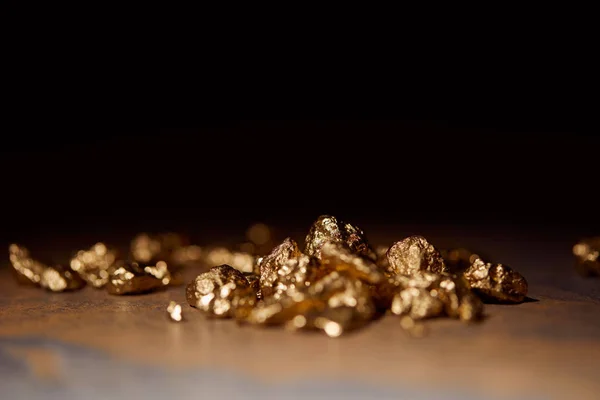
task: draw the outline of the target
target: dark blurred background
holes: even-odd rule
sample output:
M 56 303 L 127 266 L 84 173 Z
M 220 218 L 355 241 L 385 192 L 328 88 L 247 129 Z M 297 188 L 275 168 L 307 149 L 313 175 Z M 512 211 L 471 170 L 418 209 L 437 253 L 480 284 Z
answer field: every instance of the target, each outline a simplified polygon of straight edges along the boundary
M 307 228 L 319 214 L 330 213 L 369 227 L 420 226 L 447 226 L 523 230 L 548 234 L 588 235 L 600 232 L 600 203 L 597 192 L 599 173 L 599 141 L 594 128 L 569 121 L 491 119 L 487 120 L 365 121 L 276 121 L 204 120 L 195 128 L 7 128 L 0 152 L 0 168 L 3 184 L 0 241 L 30 243 L 76 237 L 124 237 L 139 231 L 181 230 L 207 238 L 241 232 L 253 221 L 262 221 L 286 228 Z

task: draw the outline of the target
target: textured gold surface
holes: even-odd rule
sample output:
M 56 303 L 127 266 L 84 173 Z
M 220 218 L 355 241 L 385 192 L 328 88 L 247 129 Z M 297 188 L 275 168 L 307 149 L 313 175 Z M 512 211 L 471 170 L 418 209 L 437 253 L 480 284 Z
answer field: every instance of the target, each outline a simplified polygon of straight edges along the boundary
M 160 272 L 151 269 L 147 270 L 136 262 L 128 262 L 123 263 L 110 274 L 109 280 L 106 286 L 108 293 L 115 295 L 140 294 L 150 292 L 161 288 L 165 286 L 163 279 L 159 278 Z M 154 275 L 148 271 L 158 274 Z
M 407 315 L 415 320 L 440 316 L 447 316 L 467 321 L 473 321 L 481 318 L 483 311 L 483 305 L 480 299 L 471 292 L 468 284 L 463 278 L 437 274 L 425 271 L 421 271 L 409 276 L 397 275 L 389 281 L 398 289 L 393 298 L 391 306 L 391 313 L 398 315 Z
M 347 271 L 348 274 L 367 283 L 376 284 L 382 281 L 385 277 L 376 264 L 370 259 L 352 252 L 345 246 L 339 243 L 327 242 L 321 247 L 321 257 L 323 265 L 328 269 L 339 271 Z
M 303 291 L 314 282 L 329 273 L 316 258 L 307 256 L 303 254 L 298 257 L 290 259 L 279 268 L 277 272 L 277 276 L 273 283 L 273 292 L 270 294 L 276 298 L 280 298 L 285 295 L 289 295 L 293 292 Z
M 273 292 L 273 285 L 277 279 L 279 269 L 289 260 L 293 258 L 299 257 L 301 253 L 296 242 L 292 239 L 288 237 L 279 245 L 272 250 L 270 254 L 260 258 L 258 265 L 260 272 L 260 283 L 262 295 L 264 297 L 270 296 Z
M 362 255 L 375 261 L 377 256 L 374 251 L 370 246 L 363 231 L 359 228 L 351 224 L 340 221 L 334 216 L 322 215 L 312 225 L 305 239 L 305 249 L 303 253 L 321 259 L 321 249 L 327 242 L 340 243 L 348 247 L 354 253 Z
M 181 305 L 174 301 L 171 301 L 168 306 L 167 308 L 167 312 L 169 319 L 175 322 L 180 322 L 183 320 L 182 309 Z
M 246 310 L 254 306 L 257 299 L 257 294 L 244 274 L 228 265 L 222 265 L 211 268 L 209 271 L 199 275 L 187 286 L 186 293 L 186 297 L 190 306 L 198 308 L 210 316 L 222 318 L 227 318 L 235 316 L 237 307 Z
M 88 250 L 82 250 L 77 252 L 75 256 L 71 259 L 70 264 L 71 268 L 79 274 L 79 276 L 92 286 L 96 288 L 101 288 L 108 282 L 110 272 L 115 266 L 117 259 L 117 251 L 108 248 L 104 243 L 98 242 Z
M 583 276 L 600 276 L 600 237 L 595 237 L 593 238 L 583 239 L 573 247 L 573 254 L 576 260 L 575 265 L 577 272 Z
M 447 271 L 444 261 L 439 251 L 422 236 L 412 236 L 393 244 L 388 250 L 387 255 L 389 266 L 389 273 L 394 274 L 410 275 L 421 271 L 427 271 L 437 273 L 442 273 Z
M 485 302 L 514 303 L 518 303 L 523 301 L 527 294 L 528 288 L 528 284 L 524 277 L 506 265 L 500 264 L 486 263 L 478 257 L 464 273 L 464 277 L 468 282 L 475 293 L 477 293 Z
M 289 330 L 310 329 L 317 329 L 332 337 L 340 336 L 343 332 L 357 328 L 369 322 L 372 318 L 375 311 L 367 285 L 347 274 L 334 271 L 308 286 L 289 286 L 285 292 L 279 292 L 277 296 L 271 296 L 260 302 L 251 311 L 246 321 L 253 324 L 272 325 L 283 325 Z

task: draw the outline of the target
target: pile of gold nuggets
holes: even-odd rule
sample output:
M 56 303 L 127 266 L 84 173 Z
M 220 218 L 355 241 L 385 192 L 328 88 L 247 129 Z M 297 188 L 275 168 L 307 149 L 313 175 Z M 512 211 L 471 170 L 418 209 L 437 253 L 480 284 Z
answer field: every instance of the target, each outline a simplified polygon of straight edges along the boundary
M 206 249 L 187 244 L 178 234 L 152 236 L 140 234 L 131 242 L 129 261 L 120 260 L 116 251 L 101 243 L 75 254 L 66 268 L 45 265 L 31 258 L 27 249 L 14 244 L 9 247 L 10 259 L 18 280 L 57 292 L 79 289 L 87 283 L 96 288 L 103 288 L 115 295 L 145 293 L 181 283 L 181 266 L 200 263 L 206 267 L 186 288 L 187 303 L 210 317 L 231 318 L 242 324 L 283 327 L 289 330 L 319 330 L 332 337 L 360 328 L 388 313 L 400 317 L 400 326 L 415 336 L 423 334 L 424 326 L 418 321 L 434 317 L 457 318 L 468 323 L 482 319 L 484 302 L 505 303 L 520 303 L 526 298 L 528 286 L 524 277 L 506 265 L 486 262 L 479 256 L 464 249 L 440 251 L 421 236 L 412 236 L 394 243 L 388 248 L 372 248 L 361 228 L 331 216 L 321 216 L 311 226 L 302 249 L 298 243 L 289 237 L 269 251 L 265 249 L 269 229 L 262 224 L 249 234 L 252 243 L 246 243 L 240 251 L 231 251 L 225 248 Z M 168 308 L 168 314 L 172 321 L 182 321 L 182 307 L 172 301 Z

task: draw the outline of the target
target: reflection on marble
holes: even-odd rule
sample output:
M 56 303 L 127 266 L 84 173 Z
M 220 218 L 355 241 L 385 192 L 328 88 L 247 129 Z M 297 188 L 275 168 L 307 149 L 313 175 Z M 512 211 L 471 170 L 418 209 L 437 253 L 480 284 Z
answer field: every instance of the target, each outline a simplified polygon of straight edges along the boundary
M 394 399 L 413 399 L 417 400 L 442 399 L 475 399 L 465 393 L 442 393 L 432 390 L 417 390 L 411 387 L 404 390 L 393 390 L 361 383 L 340 381 L 328 382 L 310 379 L 282 384 L 267 384 L 229 371 L 209 369 L 187 370 L 178 372 L 163 370 L 157 367 L 141 366 L 115 359 L 102 352 L 49 339 L 34 337 L 0 338 L 0 398 L 55 399 L 131 399 L 135 398 L 156 399 L 172 398 L 183 399 L 213 398 L 278 399 Z M 54 369 L 54 376 L 40 376 L 36 371 L 49 369 Z M 53 355 L 50 362 L 47 354 Z M 53 365 L 39 365 L 49 363 Z

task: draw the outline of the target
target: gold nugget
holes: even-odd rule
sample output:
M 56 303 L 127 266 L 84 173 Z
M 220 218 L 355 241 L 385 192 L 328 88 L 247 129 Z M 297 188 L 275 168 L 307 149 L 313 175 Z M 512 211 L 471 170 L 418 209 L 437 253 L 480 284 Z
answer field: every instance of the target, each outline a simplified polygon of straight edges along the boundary
M 55 292 L 59 292 L 77 290 L 83 288 L 85 285 L 85 281 L 74 271 L 69 268 L 61 266 L 52 266 L 45 269 L 41 275 L 40 286 L 48 290 Z
M 277 276 L 272 285 L 273 291 L 272 295 L 276 298 L 280 298 L 293 292 L 301 292 L 311 285 L 311 284 L 327 274 L 328 272 L 316 258 L 307 256 L 303 254 L 298 257 L 290 259 L 279 268 L 277 272 Z
M 511 303 L 520 303 L 525 299 L 528 289 L 528 284 L 524 277 L 506 265 L 487 263 L 478 257 L 464 273 L 464 277 L 468 282 L 475 293 L 480 296 L 483 300 L 488 302 Z
M 78 273 L 80 277 L 95 288 L 101 288 L 108 282 L 110 272 L 115 266 L 117 258 L 117 254 L 115 250 L 108 249 L 105 244 L 99 242 L 86 251 L 80 251 L 71 259 L 70 264 L 71 268 Z
M 108 293 L 115 295 L 140 294 L 150 292 L 161 288 L 165 286 L 164 280 L 160 278 L 161 274 L 162 268 L 151 267 L 147 270 L 136 262 L 126 262 L 121 265 L 112 272 L 106 285 Z
M 422 236 L 412 236 L 393 244 L 388 250 L 387 255 L 389 266 L 389 274 L 395 274 L 410 275 L 420 271 L 427 271 L 437 273 L 442 273 L 447 271 L 444 261 L 439 251 Z
M 154 265 L 148 265 L 144 266 L 144 272 L 154 277 L 160 281 L 164 286 L 171 284 L 173 280 L 173 277 L 170 271 L 166 262 L 164 261 L 159 261 Z
M 183 318 L 182 313 L 182 306 L 174 301 L 171 301 L 168 306 L 167 308 L 167 312 L 168 316 L 172 321 L 176 322 L 180 322 Z
M 339 243 L 327 242 L 321 248 L 321 259 L 324 266 L 329 270 L 342 271 L 347 271 L 352 276 L 360 280 L 370 284 L 377 284 L 382 281 L 385 277 L 374 262 L 367 258 L 351 252 L 347 247 Z
M 306 244 L 304 254 L 321 259 L 321 249 L 327 242 L 340 243 L 348 247 L 352 253 L 361 255 L 375 261 L 376 259 L 376 254 L 370 246 L 363 231 L 359 228 L 350 224 L 337 220 L 335 216 L 322 215 L 313 223 L 305 240 Z
M 600 276 L 600 237 L 596 237 L 582 240 L 573 247 L 573 253 L 576 258 L 575 268 L 583 276 Z
M 227 318 L 235 316 L 236 309 L 241 306 L 246 310 L 254 306 L 257 300 L 257 295 L 244 274 L 230 266 L 226 265 L 221 265 L 210 269 L 210 270 L 196 277 L 188 286 L 186 290 L 186 296 L 188 303 L 192 306 L 204 311 L 207 315 L 222 318 Z
M 269 297 L 273 292 L 273 285 L 277 279 L 278 270 L 290 259 L 299 257 L 301 253 L 296 242 L 292 239 L 288 237 L 279 245 L 274 248 L 268 256 L 261 257 L 258 266 L 260 273 L 260 282 L 262 297 Z
M 31 258 L 28 250 L 24 247 L 12 243 L 9 247 L 9 257 L 19 283 L 26 284 L 32 284 L 38 286 L 40 285 L 41 277 L 47 266 Z
M 253 324 L 272 325 L 283 325 L 288 329 L 294 330 L 303 329 L 321 329 L 329 336 L 336 337 L 345 332 L 364 325 L 372 319 L 375 309 L 366 284 L 344 272 L 334 271 L 307 287 L 303 285 L 290 287 L 278 297 L 272 296 L 259 303 L 249 314 L 246 321 Z
M 12 243 L 9 248 L 10 261 L 17 275 L 17 280 L 22 283 L 27 283 L 42 287 L 50 291 L 57 292 L 76 290 L 80 289 L 85 285 L 85 281 L 82 280 L 77 273 L 70 269 L 60 266 L 48 266 L 31 258 L 27 249 Z
M 397 288 L 397 292 L 392 299 L 391 312 L 396 315 L 407 316 L 415 320 L 446 315 L 453 318 L 459 318 L 464 321 L 472 321 L 480 319 L 484 310 L 480 299 L 471 293 L 468 283 L 462 278 L 443 274 L 437 274 L 425 271 L 421 271 L 409 276 L 397 275 L 391 279 L 391 284 Z

